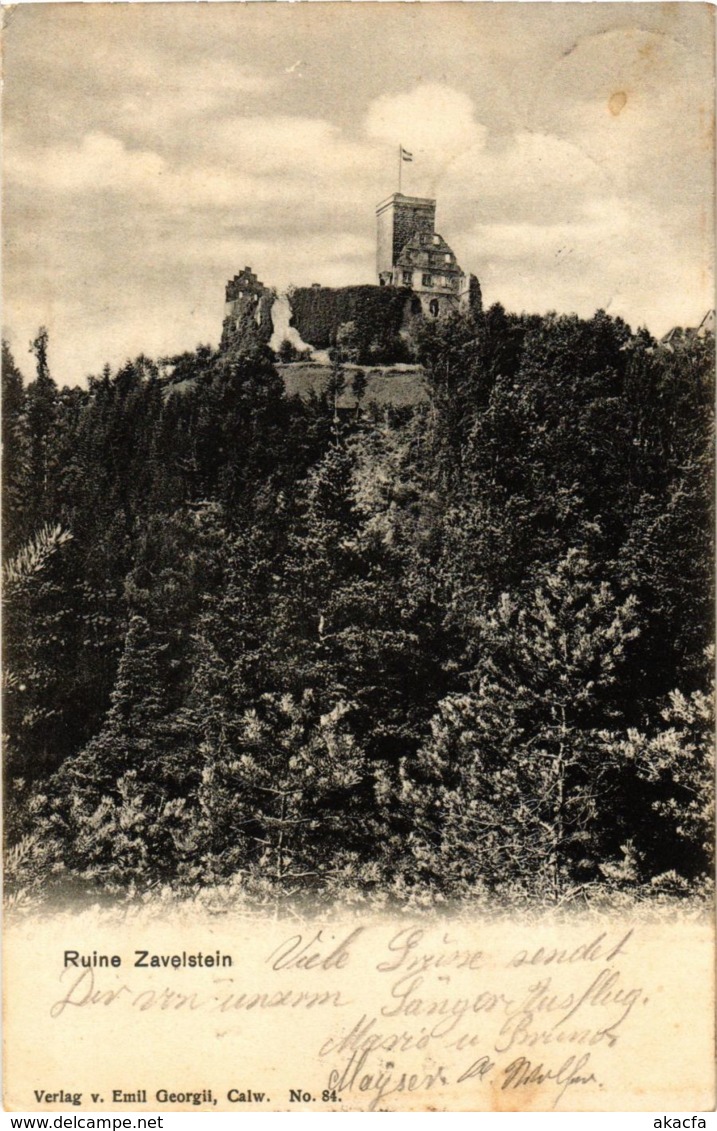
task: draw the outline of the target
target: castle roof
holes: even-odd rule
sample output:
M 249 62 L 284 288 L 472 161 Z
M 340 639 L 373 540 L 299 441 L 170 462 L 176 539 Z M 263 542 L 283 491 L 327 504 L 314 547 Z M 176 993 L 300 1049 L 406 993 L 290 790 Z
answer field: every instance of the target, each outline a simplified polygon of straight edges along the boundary
M 415 233 L 402 249 L 396 261 L 396 266 L 400 268 L 420 267 L 430 270 L 439 270 L 444 274 L 449 273 L 462 274 L 462 271 L 451 248 L 440 234 Z

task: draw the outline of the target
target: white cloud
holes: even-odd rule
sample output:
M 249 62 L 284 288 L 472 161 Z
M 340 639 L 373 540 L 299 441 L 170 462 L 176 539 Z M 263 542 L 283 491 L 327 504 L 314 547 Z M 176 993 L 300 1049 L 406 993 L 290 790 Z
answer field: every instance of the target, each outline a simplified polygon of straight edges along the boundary
M 655 333 L 662 333 L 675 323 L 692 324 L 712 304 L 713 282 L 708 264 L 700 271 L 688 249 L 670 235 L 659 212 L 643 202 L 608 196 L 585 203 L 583 215 L 575 221 L 536 225 L 529 222 L 509 224 L 494 223 L 476 226 L 467 243 L 471 259 L 484 264 L 483 282 L 489 303 L 498 300 L 510 309 L 544 312 L 548 310 L 572 311 L 586 317 L 600 307 L 624 318 L 634 326 L 647 324 Z
M 6 177 L 34 189 L 45 189 L 54 193 L 113 192 L 129 192 L 155 183 L 165 170 L 165 162 L 158 154 L 147 151 L 128 151 L 120 140 L 102 133 L 92 133 L 85 136 L 78 145 L 51 146 L 24 151 L 17 147 L 10 146 L 5 165 Z
M 437 187 L 442 212 L 450 214 L 461 227 L 470 229 L 473 224 L 489 220 L 510 223 L 517 220 L 549 225 L 559 221 L 567 222 L 580 214 L 586 200 L 609 191 L 610 187 L 600 167 L 571 142 L 543 133 L 521 132 L 502 140 L 501 145 L 463 154 L 443 172 Z
M 366 135 L 395 147 L 401 143 L 418 157 L 433 164 L 444 164 L 467 152 L 483 147 L 487 131 L 476 119 L 473 100 L 465 94 L 446 85 L 435 83 L 425 83 L 404 94 L 380 96 L 369 107 L 364 123 Z
M 250 209 L 260 212 L 268 206 L 291 198 L 292 207 L 310 202 L 318 190 L 326 194 L 321 204 L 325 211 L 336 199 L 355 199 L 360 184 L 377 176 L 381 155 L 373 145 L 346 142 L 336 127 L 319 119 L 268 117 L 226 119 L 214 132 L 211 158 L 173 162 L 149 149 L 130 148 L 119 138 L 100 132 L 89 133 L 77 143 L 25 149 L 11 145 L 6 163 L 7 178 L 26 186 L 53 194 L 108 193 L 134 197 L 145 204 L 152 200 L 164 206 Z

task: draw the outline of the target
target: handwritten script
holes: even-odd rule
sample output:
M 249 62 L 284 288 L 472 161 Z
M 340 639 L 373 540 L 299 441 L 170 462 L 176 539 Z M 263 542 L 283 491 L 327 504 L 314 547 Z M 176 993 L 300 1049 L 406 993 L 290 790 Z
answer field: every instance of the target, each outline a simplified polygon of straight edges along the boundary
M 640 943 L 633 928 L 551 931 L 541 940 L 539 931 L 526 932 L 530 945 L 504 947 L 500 932 L 443 924 L 428 925 L 312 926 L 281 933 L 277 926 L 264 946 L 237 953 L 232 969 L 143 973 L 109 969 L 61 969 L 47 1013 L 54 1027 L 66 1025 L 79 1016 L 141 1018 L 155 1017 L 155 1033 L 187 1016 L 191 1029 L 209 1026 L 216 1041 L 241 1041 L 271 1020 L 271 1032 L 289 1032 L 302 1049 L 300 1074 L 310 1092 L 332 1097 L 343 1109 L 382 1110 L 405 1107 L 478 1106 L 509 1110 L 587 1105 L 607 1087 L 624 1053 L 635 1057 L 634 1043 L 644 1029 L 651 999 L 635 955 Z M 575 1103 L 579 1092 L 591 1098 Z

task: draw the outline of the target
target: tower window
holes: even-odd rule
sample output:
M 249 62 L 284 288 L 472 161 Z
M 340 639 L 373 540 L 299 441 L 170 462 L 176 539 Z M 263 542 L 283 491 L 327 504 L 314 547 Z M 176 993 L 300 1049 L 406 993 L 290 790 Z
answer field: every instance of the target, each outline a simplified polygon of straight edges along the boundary
M 428 273 L 424 273 L 422 276 L 422 286 L 429 287 L 433 286 L 433 279 L 432 275 Z
M 403 284 L 406 286 L 410 286 L 412 282 L 412 272 L 408 271 L 403 271 Z
M 450 253 L 446 253 L 444 257 L 444 259 L 445 263 L 449 264 L 451 261 L 452 257 Z
M 432 317 L 437 317 L 439 313 L 439 303 L 437 299 L 432 299 L 429 305 L 429 310 Z

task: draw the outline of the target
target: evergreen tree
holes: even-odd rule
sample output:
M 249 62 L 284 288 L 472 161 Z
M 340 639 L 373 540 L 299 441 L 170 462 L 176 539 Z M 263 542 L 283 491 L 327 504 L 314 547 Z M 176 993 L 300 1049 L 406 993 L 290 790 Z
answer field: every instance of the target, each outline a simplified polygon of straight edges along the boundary
M 194 841 L 197 853 L 188 869 L 189 875 L 215 879 L 241 876 L 256 892 L 276 898 L 308 890 L 338 889 L 343 878 L 360 876 L 358 861 L 366 846 L 366 823 L 358 800 L 365 771 L 365 757 L 346 725 L 347 705 L 339 701 L 325 715 L 318 711 L 314 696 L 308 691 L 299 698 L 275 693 L 262 696 L 253 707 L 226 725 L 217 718 L 203 746 L 202 780 L 198 795 L 198 814 Z
M 28 505 L 27 491 L 29 475 L 29 441 L 23 380 L 15 362 L 7 342 L 2 341 L 2 434 L 3 456 L 2 479 L 3 521 L 3 542 L 6 555 L 15 552 L 29 534 L 27 513 Z
M 28 443 L 27 479 L 24 486 L 27 493 L 27 516 L 23 537 L 55 517 L 55 476 L 57 469 L 57 453 L 55 445 L 55 432 L 58 403 L 58 392 L 56 384 L 50 374 L 48 362 L 48 331 L 42 326 L 29 348 L 36 356 L 36 379 L 28 385 L 26 396 L 26 408 Z
M 681 878 L 683 883 L 698 878 L 711 879 L 714 861 L 715 788 L 714 784 L 714 679 L 707 693 L 695 691 L 688 696 L 677 690 L 671 693 L 657 720 L 645 731 L 631 729 L 626 736 L 618 740 L 618 755 L 634 766 L 639 780 L 645 787 L 643 796 L 650 807 L 650 819 L 642 827 L 636 826 L 630 842 L 639 878 L 652 880 L 662 873 Z M 708 652 L 708 665 L 712 668 L 713 654 L 711 648 Z
M 112 698 L 112 705 L 102 730 L 77 757 L 66 762 L 53 780 L 49 827 L 61 846 L 65 867 L 99 886 L 135 884 L 141 886 L 175 876 L 188 825 L 187 800 L 198 783 L 196 740 L 191 721 L 169 694 L 171 664 L 167 640 L 151 630 L 146 620 L 137 616 L 131 620 Z
M 611 803 L 616 800 L 614 763 L 607 757 L 603 731 L 620 724 L 615 687 L 627 644 L 637 636 L 635 601 L 629 598 L 620 605 L 607 584 L 597 581 L 584 555 L 572 550 L 554 571 L 548 571 L 530 598 L 518 603 L 507 595 L 481 620 L 481 658 L 469 678 L 470 691 L 443 699 L 431 726 L 432 734 L 414 764 L 405 761 L 403 801 L 416 815 L 420 831 L 413 839 L 417 863 L 459 893 L 476 882 L 495 887 L 514 882 L 558 900 L 577 884 L 595 878 L 600 857 L 611 851 L 615 831 Z
M 19 777 L 32 781 L 54 770 L 61 760 L 63 749 L 63 731 L 66 725 L 64 671 L 69 651 L 68 645 L 73 629 L 73 613 L 63 582 L 62 563 L 71 534 L 59 526 L 44 526 L 4 567 L 5 692 L 3 705 L 6 740 L 6 770 L 8 778 Z

